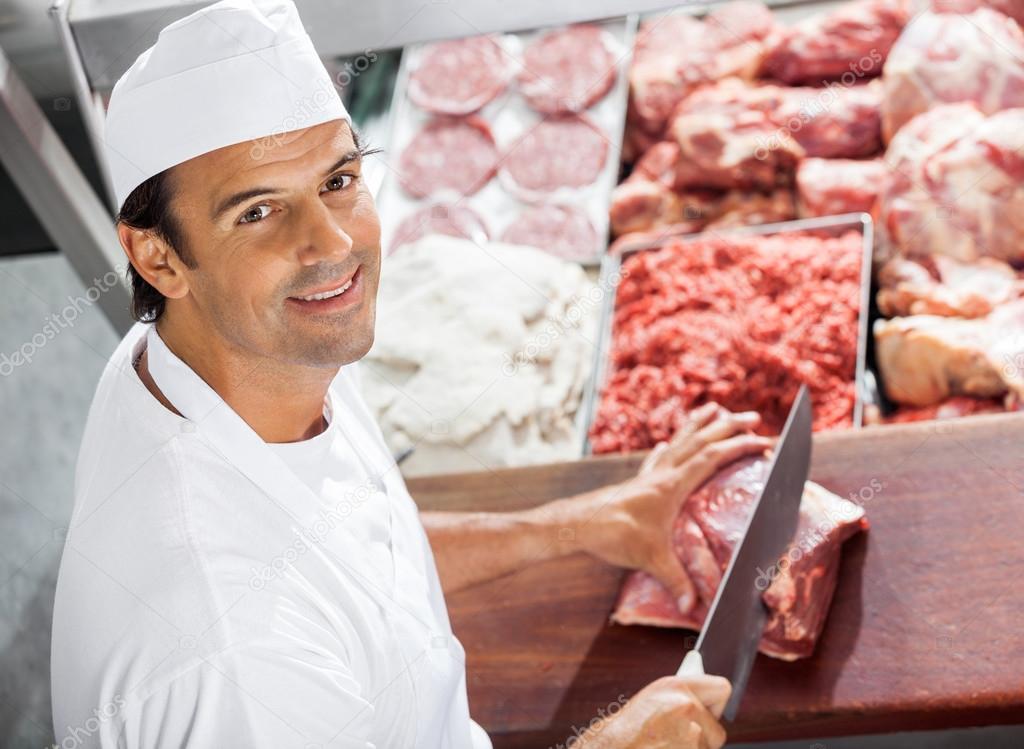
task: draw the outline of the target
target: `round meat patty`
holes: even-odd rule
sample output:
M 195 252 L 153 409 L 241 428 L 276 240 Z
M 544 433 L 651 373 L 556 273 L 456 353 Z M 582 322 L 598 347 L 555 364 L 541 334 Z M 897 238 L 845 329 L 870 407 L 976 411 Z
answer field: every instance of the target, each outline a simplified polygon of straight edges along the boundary
M 409 77 L 408 96 L 417 105 L 433 113 L 461 116 L 475 112 L 499 95 L 506 87 L 513 72 L 511 62 L 502 46 L 500 37 L 493 35 L 482 35 L 463 39 L 444 41 L 430 45 L 422 51 L 418 65 Z
M 503 171 L 512 182 L 511 188 L 527 199 L 537 199 L 562 188 L 580 188 L 592 184 L 600 174 L 607 158 L 608 143 L 604 135 L 586 119 L 576 115 L 563 115 L 546 119 L 525 132 L 511 147 L 503 160 Z
M 473 194 L 492 178 L 497 169 L 498 152 L 488 125 L 478 118 L 472 117 L 467 119 L 437 118 L 428 123 L 407 145 L 401 156 L 399 164 L 399 179 L 405 190 L 414 197 L 422 198 L 445 192 L 453 192 L 461 196 Z
M 406 217 L 399 225 L 390 244 L 390 252 L 395 252 L 401 245 L 413 242 L 427 235 L 439 234 L 472 240 L 478 242 L 486 242 L 489 238 L 489 234 L 482 218 L 472 209 L 464 206 L 442 203 L 438 203 L 415 211 Z
M 519 76 L 520 89 L 530 107 L 543 114 L 583 111 L 604 97 L 611 88 L 617 78 L 617 60 L 608 34 L 597 26 L 583 24 L 548 32 L 528 46 L 523 53 L 523 70 Z
M 540 249 L 561 258 L 578 262 L 595 260 L 598 255 L 598 235 L 586 214 L 574 207 L 555 205 L 539 205 L 527 208 L 507 227 L 501 237 L 501 241 L 512 244 L 526 245 Z

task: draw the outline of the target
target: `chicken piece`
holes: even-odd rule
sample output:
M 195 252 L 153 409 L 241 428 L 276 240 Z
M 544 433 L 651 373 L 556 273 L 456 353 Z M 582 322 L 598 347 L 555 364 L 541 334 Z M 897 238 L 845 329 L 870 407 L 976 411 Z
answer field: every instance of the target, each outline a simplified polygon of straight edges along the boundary
M 877 360 L 887 396 L 895 402 L 915 406 L 935 405 L 955 395 L 966 395 L 979 398 L 996 398 L 1012 392 L 1018 397 L 1024 393 L 1024 299 L 998 306 L 987 317 L 972 319 L 953 318 L 933 315 L 918 315 L 876 321 L 874 329 Z
M 1024 295 L 1024 286 L 1016 271 L 1004 262 L 988 258 L 965 263 L 943 255 L 935 255 L 921 258 L 894 257 L 879 270 L 878 279 L 880 288 L 876 298 L 882 314 L 888 317 L 924 314 L 931 315 L 972 318 L 983 317 L 991 313 L 996 306 Z

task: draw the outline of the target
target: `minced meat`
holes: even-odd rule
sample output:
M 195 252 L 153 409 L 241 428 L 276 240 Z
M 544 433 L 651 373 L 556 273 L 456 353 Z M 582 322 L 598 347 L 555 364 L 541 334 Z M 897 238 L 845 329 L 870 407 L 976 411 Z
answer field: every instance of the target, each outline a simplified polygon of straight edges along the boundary
M 798 234 L 740 237 L 708 236 L 634 254 L 623 261 L 623 276 L 617 291 L 608 375 L 590 435 L 594 452 L 603 453 L 645 449 L 670 438 L 690 410 L 712 400 L 733 411 L 757 410 L 762 416 L 761 433 L 778 434 L 801 383 L 811 388 L 815 430 L 852 426 L 854 405 L 863 236 L 852 230 L 837 238 Z

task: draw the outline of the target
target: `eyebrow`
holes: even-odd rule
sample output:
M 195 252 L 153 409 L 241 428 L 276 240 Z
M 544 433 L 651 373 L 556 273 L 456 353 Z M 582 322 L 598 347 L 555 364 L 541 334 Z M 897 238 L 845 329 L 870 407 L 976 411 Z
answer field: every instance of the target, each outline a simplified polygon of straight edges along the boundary
M 224 199 L 211 214 L 211 220 L 215 221 L 226 212 L 251 199 L 263 195 L 272 195 L 282 192 L 279 188 L 258 186 L 236 193 Z M 357 147 L 345 153 L 322 174 L 324 179 L 342 167 L 352 162 L 361 160 L 364 155 L 364 148 Z

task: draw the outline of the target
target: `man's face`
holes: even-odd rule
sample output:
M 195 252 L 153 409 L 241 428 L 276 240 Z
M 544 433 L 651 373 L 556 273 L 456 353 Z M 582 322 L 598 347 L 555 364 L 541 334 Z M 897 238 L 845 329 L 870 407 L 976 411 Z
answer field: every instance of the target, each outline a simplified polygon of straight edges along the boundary
M 250 354 L 288 364 L 334 368 L 362 357 L 372 345 L 380 262 L 380 226 L 374 203 L 361 175 L 361 159 L 347 121 L 337 120 L 269 139 L 225 147 L 173 167 L 171 209 L 178 220 L 195 267 L 185 271 L 189 289 L 188 296 L 171 302 L 166 313 L 174 315 L 174 305 L 191 302 L 198 334 L 207 335 L 211 328 L 230 344 Z

